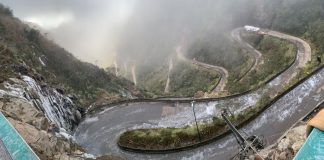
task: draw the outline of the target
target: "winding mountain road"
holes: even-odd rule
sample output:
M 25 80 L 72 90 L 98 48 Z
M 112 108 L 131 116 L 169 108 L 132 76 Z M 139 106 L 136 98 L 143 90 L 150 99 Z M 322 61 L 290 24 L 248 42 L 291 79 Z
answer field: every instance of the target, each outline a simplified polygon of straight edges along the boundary
M 238 147 L 234 137 L 230 135 L 204 146 L 189 150 L 174 153 L 164 154 L 146 154 L 134 153 L 121 150 L 117 145 L 118 136 L 128 129 L 168 127 L 183 127 L 194 123 L 194 119 L 191 106 L 187 101 L 175 100 L 177 101 L 126 103 L 114 106 L 88 115 L 80 124 L 76 130 L 74 135 L 76 142 L 82 146 L 89 153 L 97 156 L 108 154 L 118 155 L 130 159 L 164 159 L 173 160 L 180 159 L 184 160 L 191 159 L 229 159 L 237 153 Z M 319 104 L 324 101 L 324 68 L 307 80 L 286 94 L 255 119 L 240 129 L 248 134 L 263 135 L 268 143 L 271 144 L 277 139 L 293 124 Z M 294 64 L 284 72 L 267 84 L 257 90 L 238 97 L 231 98 L 206 102 L 197 100 L 195 104 L 196 114 L 198 121 L 210 121 L 214 115 L 219 116 L 223 107 L 227 107 L 232 113 L 237 114 L 250 107 L 256 104 L 261 97 L 266 94 L 275 95 L 279 94 L 295 75 L 298 69 L 305 66 L 311 54 L 310 46 L 304 41 L 296 37 L 289 36 L 282 33 L 264 30 L 265 33 L 271 35 L 290 41 L 298 46 L 298 52 Z
M 192 64 L 206 69 L 213 70 L 214 70 L 221 74 L 221 78 L 219 83 L 217 85 L 213 90 L 213 92 L 219 92 L 224 91 L 224 89 L 228 81 L 228 76 L 229 76 L 228 72 L 224 67 L 216 66 L 208 64 L 194 60 L 189 59 L 184 56 L 181 50 L 181 47 L 177 47 L 176 49 L 177 57 L 182 60 Z
M 254 58 L 254 62 L 252 66 L 244 75 L 246 75 L 252 71 L 257 69 L 257 66 L 263 64 L 264 62 L 263 58 L 262 57 L 262 53 L 258 51 L 258 50 L 253 47 L 248 43 L 242 40 L 240 32 L 245 31 L 245 30 L 242 26 L 241 28 L 237 28 L 233 30 L 232 29 L 231 36 L 232 38 L 242 46 L 240 47 L 246 48 L 249 54 L 253 54 Z

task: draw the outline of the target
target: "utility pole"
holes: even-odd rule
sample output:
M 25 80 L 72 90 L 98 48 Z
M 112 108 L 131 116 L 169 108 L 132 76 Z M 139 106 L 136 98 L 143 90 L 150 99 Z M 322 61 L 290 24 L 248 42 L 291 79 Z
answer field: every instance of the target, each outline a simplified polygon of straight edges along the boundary
M 240 160 L 242 160 L 246 159 L 249 155 L 254 154 L 258 155 L 262 160 L 264 159 L 258 154 L 258 151 L 264 148 L 264 143 L 258 136 L 254 135 L 250 136 L 247 138 L 243 137 L 241 133 L 238 130 L 231 122 L 227 117 L 228 113 L 226 109 L 224 109 L 221 114 L 225 122 L 229 127 L 237 141 L 241 149 L 238 155 Z
M 201 141 L 201 137 L 198 125 L 195 112 L 194 105 L 195 101 L 193 100 L 191 103 L 192 109 L 193 107 L 193 112 L 195 120 L 197 132 L 198 133 L 199 141 Z

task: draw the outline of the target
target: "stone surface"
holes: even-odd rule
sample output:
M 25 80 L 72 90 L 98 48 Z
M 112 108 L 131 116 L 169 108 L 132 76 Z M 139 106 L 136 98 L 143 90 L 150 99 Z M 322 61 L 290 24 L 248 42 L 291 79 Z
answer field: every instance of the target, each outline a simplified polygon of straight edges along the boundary
M 287 156 L 286 158 L 287 154 L 286 152 L 282 152 L 280 153 L 278 158 L 281 160 L 286 160 Z
M 278 149 L 281 151 L 282 151 L 287 148 L 288 148 L 288 147 L 290 144 L 290 140 L 287 138 L 285 138 L 281 140 L 278 145 Z
M 268 160 L 292 160 L 295 155 L 304 143 L 306 139 L 306 124 L 301 124 L 297 126 L 288 131 L 285 135 L 281 140 L 278 140 L 278 143 L 272 147 L 263 150 L 259 153 L 262 157 L 263 159 Z
M 294 152 L 294 154 L 298 154 L 297 153 L 304 143 L 304 141 L 299 141 L 295 142 L 292 146 L 292 148 Z
M 31 104 L 24 100 L 16 98 L 11 98 L 10 101 L 5 103 L 3 107 L 3 110 L 8 114 L 12 115 L 16 115 L 21 120 L 24 122 L 28 122 L 34 119 L 40 112 Z
M 25 140 L 41 158 L 42 159 L 57 159 L 57 160 L 73 158 L 66 155 L 74 150 L 71 143 L 63 139 L 58 138 L 50 133 L 47 132 L 43 130 L 38 129 L 35 127 L 29 124 L 15 120 L 11 118 L 8 118 L 10 122 L 17 130 Z
M 46 132 L 50 126 L 49 122 L 42 112 L 41 112 L 35 107 L 31 103 L 24 99 L 15 97 L 10 97 L 5 100 L 0 98 L 0 107 L 1 111 L 5 114 L 10 122 L 41 159 L 52 159 L 56 160 L 63 159 L 73 159 L 73 156 L 68 156 L 74 151 L 76 147 L 67 140 L 55 136 L 51 133 Z M 15 83 L 20 82 L 16 79 L 12 79 Z
M 0 102 L 0 109 L 1 111 L 4 104 L 1 100 Z
M 23 81 L 19 79 L 15 78 L 9 78 L 9 82 L 19 85 L 27 86 L 25 85 L 27 84 Z
M 49 121 L 45 116 L 38 104 L 34 104 L 34 102 L 40 101 L 40 96 L 44 93 L 40 92 L 39 94 L 32 88 L 26 92 L 28 94 L 20 94 L 23 89 L 23 88 L 27 86 L 26 82 L 16 78 L 11 78 L 9 81 L 10 85 L 14 87 L 8 88 L 8 86 L 4 92 L 10 93 L 9 96 L 1 96 L 0 92 L 0 110 L 7 118 L 14 127 L 35 152 L 39 157 L 40 159 L 53 160 L 78 160 L 87 159 L 83 157 L 85 154 L 81 148 L 69 140 L 64 138 L 57 137 L 55 136 L 60 134 L 55 133 L 51 129 L 51 125 Z M 77 110 L 66 110 L 71 112 L 70 115 L 73 119 L 80 120 L 82 117 L 81 113 Z M 102 159 L 118 159 L 119 157 L 110 156 L 106 156 Z M 60 95 L 56 94 L 59 98 L 55 101 L 52 102 L 55 103 L 60 100 L 70 100 L 68 99 L 60 99 Z M 15 92 L 15 87 L 20 88 L 21 90 Z M 46 94 L 52 93 L 51 90 L 47 90 Z M 73 107 L 69 105 L 65 105 L 66 108 Z M 3 86 L 4 84 L 0 82 L 0 86 Z M 49 105 L 48 107 L 53 107 L 53 105 Z

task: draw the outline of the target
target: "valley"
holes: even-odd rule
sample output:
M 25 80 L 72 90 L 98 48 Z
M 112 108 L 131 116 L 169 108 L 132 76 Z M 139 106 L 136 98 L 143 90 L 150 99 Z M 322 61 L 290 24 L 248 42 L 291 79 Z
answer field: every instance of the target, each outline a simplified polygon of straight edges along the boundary
M 324 3 L 319 0 L 268 0 L 216 1 L 208 0 L 204 2 L 181 0 L 176 2 L 135 0 L 131 1 L 80 2 L 72 1 L 41 2 L 37 1 L 24 2 L 0 0 L 0 124 L 3 129 L 0 133 L 0 160 L 4 154 L 6 160 L 22 160 L 22 156 L 28 159 L 69 160 L 118 160 L 129 159 L 140 160 L 144 159 L 169 160 L 238 159 L 243 157 L 250 160 L 263 159 L 293 159 L 305 140 L 305 122 L 324 105 L 324 43 Z M 243 139 L 252 136 L 259 137 L 265 146 L 250 153 L 239 153 L 241 145 L 236 132 L 242 133 Z

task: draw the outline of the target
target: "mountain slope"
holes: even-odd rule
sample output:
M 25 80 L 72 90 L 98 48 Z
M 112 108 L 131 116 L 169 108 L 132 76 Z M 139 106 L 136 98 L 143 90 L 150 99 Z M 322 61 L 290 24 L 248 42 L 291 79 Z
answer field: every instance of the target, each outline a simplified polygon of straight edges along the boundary
M 28 66 L 35 72 L 41 75 L 38 77 L 43 80 L 44 78 L 49 83 L 62 91 L 66 91 L 75 94 L 79 99 L 80 104 L 84 105 L 88 105 L 95 101 L 98 96 L 104 95 L 105 99 L 112 100 L 108 97 L 113 97 L 113 100 L 132 98 L 137 96 L 141 96 L 139 91 L 134 87 L 132 83 L 124 79 L 115 76 L 96 66 L 89 63 L 81 62 L 63 48 L 55 44 L 53 41 L 49 40 L 38 31 L 29 27 L 16 18 L 13 17 L 10 10 L 0 5 L 0 43 L 3 49 L 8 49 L 12 51 L 10 56 L 0 53 L 2 57 L 1 61 L 6 61 L 6 63 L 2 63 L 1 69 L 7 68 L 0 76 L 0 80 L 2 81 L 11 76 L 18 75 L 12 72 L 15 67 L 15 71 L 20 68 L 20 74 L 23 69 L 23 64 Z

